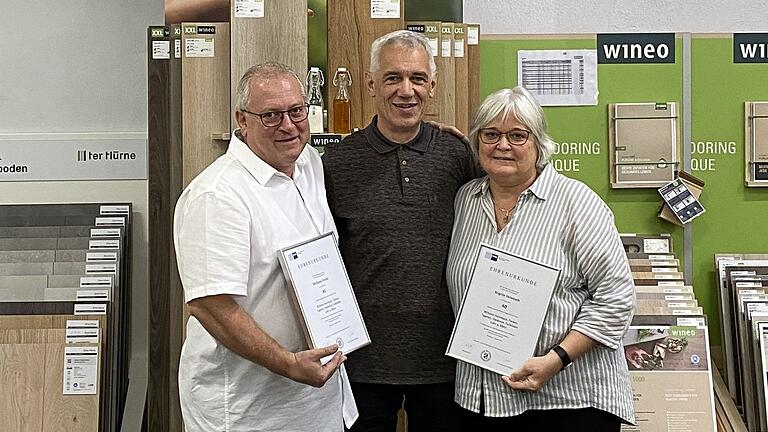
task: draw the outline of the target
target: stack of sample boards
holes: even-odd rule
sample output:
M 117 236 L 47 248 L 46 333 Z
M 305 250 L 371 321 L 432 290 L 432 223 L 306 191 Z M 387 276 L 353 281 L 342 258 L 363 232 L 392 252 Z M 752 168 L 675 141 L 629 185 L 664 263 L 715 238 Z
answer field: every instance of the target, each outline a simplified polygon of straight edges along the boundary
M 724 374 L 726 383 L 731 396 L 739 407 L 750 431 L 768 431 L 768 420 L 766 416 L 768 393 L 768 254 L 715 254 L 715 263 L 717 270 L 723 341 Z
M 621 238 L 628 258 L 635 286 L 636 306 L 634 318 L 623 340 L 624 351 L 635 399 L 636 426 L 622 426 L 622 430 L 633 431 L 691 430 L 715 430 L 716 419 L 707 322 L 690 286 L 680 271 L 680 262 L 673 252 L 671 236 L 667 235 L 645 235 L 623 234 Z
M 77 431 L 118 431 L 128 384 L 130 292 L 130 255 L 131 205 L 126 203 L 104 204 L 0 205 L 0 362 L 3 372 L 0 376 L 0 411 L 9 430 L 40 431 L 58 430 Z

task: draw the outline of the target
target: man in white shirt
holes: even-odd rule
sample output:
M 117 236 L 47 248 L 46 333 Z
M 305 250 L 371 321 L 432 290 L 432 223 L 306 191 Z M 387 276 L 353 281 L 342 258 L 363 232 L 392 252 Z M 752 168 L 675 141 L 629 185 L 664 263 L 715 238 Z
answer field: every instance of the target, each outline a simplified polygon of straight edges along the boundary
M 228 151 L 197 176 L 182 193 L 175 210 L 174 235 L 178 266 L 190 315 L 179 367 L 179 390 L 186 431 L 343 431 L 341 375 L 335 373 L 345 358 L 336 345 L 310 350 L 306 344 L 299 317 L 292 306 L 277 256 L 278 250 L 330 231 L 336 231 L 327 203 L 320 156 L 308 143 L 309 132 L 303 87 L 295 73 L 285 65 L 270 63 L 249 68 L 239 83 L 236 116 L 239 128 L 233 132 Z M 332 359 L 323 366 L 319 359 L 331 355 Z

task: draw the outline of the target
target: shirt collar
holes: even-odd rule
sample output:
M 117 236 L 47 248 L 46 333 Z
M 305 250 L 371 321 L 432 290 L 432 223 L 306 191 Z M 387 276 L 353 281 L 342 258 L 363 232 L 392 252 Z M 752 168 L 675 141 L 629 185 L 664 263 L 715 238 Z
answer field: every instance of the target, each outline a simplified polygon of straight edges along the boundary
M 285 176 L 285 174 L 272 167 L 252 151 L 239 137 L 240 128 L 232 132 L 229 146 L 227 153 L 242 164 L 247 171 L 254 177 L 259 184 L 264 185 L 274 176 Z M 299 178 L 307 161 L 303 150 L 295 163 L 293 179 Z
M 542 200 L 546 200 L 551 195 L 555 179 L 559 175 L 548 162 L 531 186 L 525 191 L 523 193 L 530 191 L 533 195 Z M 487 175 L 474 187 L 473 194 L 478 195 L 484 195 L 489 192 L 489 178 Z
M 434 135 L 436 131 L 434 128 L 427 126 L 424 122 L 420 122 L 420 129 L 416 136 L 410 141 L 406 143 L 400 144 L 391 141 L 385 137 L 379 130 L 377 126 L 378 117 L 376 114 L 370 124 L 365 128 L 364 132 L 368 142 L 378 153 L 383 154 L 387 153 L 396 149 L 400 146 L 405 146 L 422 153 L 427 151 Z

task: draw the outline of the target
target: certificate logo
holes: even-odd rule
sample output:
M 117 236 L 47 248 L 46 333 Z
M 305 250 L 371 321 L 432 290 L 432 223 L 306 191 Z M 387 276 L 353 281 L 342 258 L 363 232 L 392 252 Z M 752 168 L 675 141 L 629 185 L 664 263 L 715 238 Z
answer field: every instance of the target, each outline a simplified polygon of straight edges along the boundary
M 692 364 L 695 365 L 699 365 L 701 360 L 699 355 L 695 354 L 693 354 L 690 359 Z
M 492 356 L 490 351 L 486 350 L 483 350 L 480 354 L 481 361 L 482 360 L 486 362 L 490 360 L 491 360 Z
M 337 338 L 336 341 L 335 341 L 339 348 L 340 349 L 344 346 L 344 342 L 342 338 Z
M 294 260 L 298 259 L 298 253 L 296 252 L 292 252 L 290 255 L 290 260 Z
M 493 261 L 498 261 L 498 256 L 499 255 L 488 252 L 487 251 L 485 258 L 490 260 Z

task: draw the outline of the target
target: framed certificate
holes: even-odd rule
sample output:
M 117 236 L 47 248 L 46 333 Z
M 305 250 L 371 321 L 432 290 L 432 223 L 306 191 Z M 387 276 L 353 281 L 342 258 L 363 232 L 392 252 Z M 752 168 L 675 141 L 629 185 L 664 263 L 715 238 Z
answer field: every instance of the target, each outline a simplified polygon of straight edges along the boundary
M 504 251 L 481 243 L 468 287 L 463 297 L 446 355 L 506 376 L 519 367 L 533 354 L 560 270 Z
M 283 271 L 290 285 L 291 295 L 302 319 L 302 323 L 309 347 L 314 348 L 337 344 L 344 353 L 349 353 L 371 342 L 352 287 L 333 233 L 329 232 L 295 245 L 280 250 L 278 254 Z

